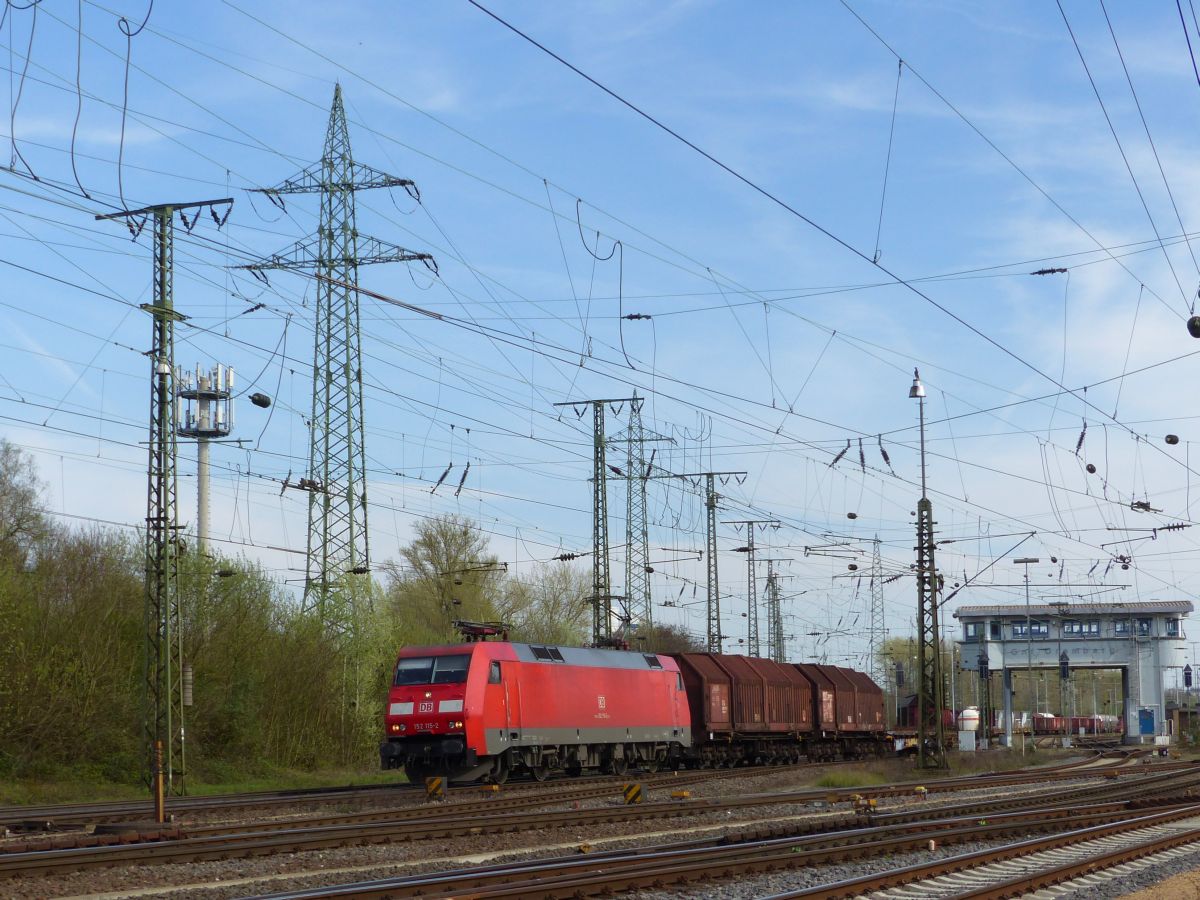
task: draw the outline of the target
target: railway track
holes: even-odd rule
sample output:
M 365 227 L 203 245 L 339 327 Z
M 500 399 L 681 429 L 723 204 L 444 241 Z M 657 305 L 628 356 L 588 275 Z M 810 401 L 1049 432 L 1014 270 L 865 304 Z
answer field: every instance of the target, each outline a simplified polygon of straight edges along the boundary
M 328 787 L 169 798 L 169 812 L 178 817 L 188 814 L 271 808 L 294 805 L 340 803 L 364 801 L 382 801 L 402 797 L 417 803 L 424 799 L 423 786 L 406 783 Z M 69 826 L 77 830 L 87 825 L 150 819 L 154 810 L 148 800 L 95 803 L 0 807 L 0 829 L 23 830 L 54 830 Z M 631 780 L 643 781 L 663 777 L 663 774 L 631 773 L 626 776 L 563 777 L 547 782 L 510 782 L 504 786 L 504 793 L 544 790 L 564 784 L 580 787 L 596 785 L 612 785 Z M 724 773 L 746 774 L 783 771 L 778 767 L 745 767 L 737 769 L 680 770 L 680 778 L 692 778 L 695 772 L 705 772 L 707 777 L 724 777 Z M 1104 755 L 1094 751 L 1093 757 L 1073 762 L 1027 770 L 1039 772 L 1057 772 L 1103 763 Z M 478 794 L 481 785 L 451 785 L 446 792 L 452 797 Z M 801 765 L 823 768 L 859 764 L 859 759 L 839 762 Z
M 167 810 L 175 815 L 277 807 L 291 805 L 337 803 L 403 797 L 417 801 L 424 800 L 424 785 L 399 782 L 383 784 L 338 786 L 329 788 L 309 788 L 195 796 L 170 797 Z M 154 814 L 150 800 L 94 802 L 0 807 L 0 828 L 20 829 L 24 827 L 50 830 L 59 825 L 99 824 L 149 818 Z M 548 782 L 526 781 L 511 781 L 503 786 L 505 793 L 542 790 L 565 784 L 576 786 L 618 784 L 623 781 L 651 779 L 667 773 L 632 772 L 624 776 L 602 775 L 580 777 L 562 776 L 552 777 Z M 742 767 L 736 770 L 716 769 L 694 770 L 707 772 L 710 777 L 722 777 L 720 773 L 735 772 L 743 774 L 781 771 L 780 767 Z M 449 796 L 477 794 L 481 784 L 451 785 L 446 789 Z M 800 764 L 814 769 L 859 764 L 861 760 Z M 680 776 L 690 777 L 693 770 L 680 770 Z
M 1200 840 L 1200 803 L 1141 814 L 1109 805 L 1096 808 L 1052 811 L 1036 810 L 983 823 L 971 817 L 948 818 L 897 833 L 890 828 L 870 828 L 832 834 L 727 843 L 691 842 L 643 849 L 503 864 L 271 894 L 271 900 L 309 900 L 316 897 L 398 898 L 418 896 L 430 900 L 468 895 L 474 898 L 540 898 L 551 900 L 602 895 L 627 890 L 679 886 L 721 878 L 747 876 L 882 857 L 923 849 L 931 840 L 946 844 L 1008 839 L 1015 835 L 1051 832 L 1048 836 L 1008 844 L 1008 860 L 1044 849 L 1051 850 L 1077 845 L 1083 854 L 1090 852 L 1089 840 L 1113 843 L 1119 835 L 1133 834 L 1127 845 L 1141 844 L 1143 835 L 1182 841 L 1180 836 L 1195 833 Z M 921 885 L 895 897 L 914 898 L 945 896 L 926 892 L 929 875 L 937 866 L 913 866 L 887 873 L 777 896 L 782 898 L 850 898 L 875 890 L 878 886 Z M 942 871 L 964 872 L 985 854 L 965 854 L 941 861 Z
M 98 867 L 190 862 L 349 846 L 548 828 L 574 827 L 637 820 L 676 818 L 714 812 L 799 804 L 846 802 L 868 795 L 881 796 L 914 795 L 912 784 L 834 791 L 804 791 L 763 794 L 720 800 L 683 800 L 568 810 L 538 811 L 533 807 L 570 800 L 560 791 L 553 797 L 506 798 L 504 807 L 494 798 L 474 803 L 459 803 L 381 812 L 383 819 L 354 817 L 263 824 L 188 835 L 180 840 L 0 854 L 0 877 L 16 877 L 87 870 Z M 1126 790 L 1142 796 L 1170 793 L 1176 796 L 1188 788 L 1200 786 L 1200 770 L 1195 768 L 1147 774 L 1135 769 L 1114 769 L 1104 774 L 1126 774 Z M 1018 784 L 1081 777 L 1069 769 L 1064 771 L 953 779 L 928 784 L 931 792 L 1003 787 Z M 931 827 L 927 822 L 890 822 L 876 826 L 860 815 L 849 813 L 809 823 L 799 830 L 850 832 L 870 828 L 921 829 Z M 1078 806 L 1085 798 L 1115 791 L 1111 784 L 1103 783 L 1087 791 L 1076 789 L 1063 792 L 1063 802 Z M 999 812 L 998 802 L 1010 811 L 1021 804 L 1015 799 L 993 801 L 988 811 Z M 1026 799 L 1026 805 L 1046 805 L 1046 795 Z M 1109 807 L 1103 815 L 1128 814 L 1125 807 Z M 716 773 L 696 772 L 692 777 L 709 781 Z M 1071 813 L 1071 807 L 1063 807 L 1046 821 Z M 944 819 L 948 814 L 944 809 L 924 818 Z M 681 784 L 687 776 L 669 779 L 668 784 Z M 613 791 L 613 786 L 588 791 Z
M 911 900 L 918 897 L 987 900 L 1015 897 L 1140 858 L 1186 846 L 1200 846 L 1200 805 L 1190 805 L 1165 812 L 1146 815 L 1113 823 L 1086 827 L 1047 837 L 1014 842 L 980 851 L 813 888 L 776 894 L 767 900 L 832 900 L 864 896 L 885 900 Z

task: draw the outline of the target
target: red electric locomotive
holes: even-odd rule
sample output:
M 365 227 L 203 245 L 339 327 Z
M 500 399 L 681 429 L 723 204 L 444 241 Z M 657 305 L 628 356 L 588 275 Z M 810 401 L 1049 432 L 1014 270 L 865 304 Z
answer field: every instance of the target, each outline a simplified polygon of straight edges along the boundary
M 540 780 L 558 768 L 575 775 L 586 769 L 601 769 L 622 775 L 631 764 L 650 770 L 674 761 L 691 741 L 688 705 L 679 668 L 670 656 L 632 652 L 479 641 L 473 643 L 404 649 L 399 654 L 385 716 L 385 738 L 380 748 L 382 768 L 403 768 L 411 781 L 441 773 L 461 781 L 485 777 L 502 783 L 512 771 L 525 771 Z

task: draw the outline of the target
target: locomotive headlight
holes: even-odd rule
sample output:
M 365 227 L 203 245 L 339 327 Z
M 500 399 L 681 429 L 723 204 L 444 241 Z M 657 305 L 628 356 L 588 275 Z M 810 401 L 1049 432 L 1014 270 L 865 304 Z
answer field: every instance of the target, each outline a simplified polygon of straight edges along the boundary
M 402 726 L 398 724 L 391 724 L 391 732 L 398 732 L 401 730 Z

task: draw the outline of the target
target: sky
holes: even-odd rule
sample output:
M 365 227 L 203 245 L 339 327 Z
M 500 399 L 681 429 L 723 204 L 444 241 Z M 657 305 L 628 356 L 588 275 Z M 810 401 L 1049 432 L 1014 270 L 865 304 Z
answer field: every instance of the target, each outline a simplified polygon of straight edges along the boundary
M 440 318 L 363 295 L 361 309 L 371 557 L 377 572 L 430 516 L 468 516 L 518 579 L 557 555 L 591 550 L 592 416 L 569 402 L 640 395 L 654 473 L 745 472 L 719 482 L 720 591 L 727 650 L 745 651 L 748 578 L 743 520 L 756 519 L 758 557 L 777 559 L 789 657 L 864 665 L 873 549 L 880 548 L 888 636 L 911 635 L 917 600 L 912 568 L 920 474 L 918 403 L 907 396 L 916 367 L 926 388 L 927 487 L 937 521 L 937 562 L 957 605 L 1025 601 L 1019 557 L 1029 557 L 1032 599 L 1079 603 L 1195 599 L 1200 588 L 1200 529 L 1192 530 L 1198 351 L 1185 326 L 1200 287 L 1200 184 L 1190 158 L 1200 116 L 1200 32 L 1190 4 L 915 2 L 483 2 L 485 7 L 609 90 L 609 94 L 466 0 L 441 3 L 84 3 L 7 6 L 0 36 L 8 83 L 0 205 L 0 434 L 37 458 L 47 512 L 80 527 L 98 520 L 132 532 L 145 518 L 150 318 L 137 307 L 152 297 L 151 235 L 94 216 L 159 203 L 234 198 L 228 221 L 176 225 L 176 363 L 236 369 L 236 443 L 213 447 L 212 537 L 222 552 L 258 560 L 294 594 L 304 582 L 307 494 L 283 486 L 307 474 L 315 282 L 306 276 L 273 271 L 265 284 L 240 269 L 315 232 L 317 198 L 289 196 L 281 210 L 252 189 L 277 185 L 320 158 L 335 83 L 342 84 L 355 161 L 416 182 L 420 200 L 397 188 L 357 193 L 358 232 L 436 258 L 437 275 L 418 263 L 363 266 L 360 285 Z M 647 481 L 654 619 L 704 633 L 704 490 L 695 480 L 661 477 Z M 625 485 L 613 479 L 608 488 L 614 593 L 624 592 Z M 195 527 L 195 444 L 180 445 L 180 519 Z M 607 410 L 610 462 L 623 467 L 628 404 Z M 274 398 L 268 411 L 247 402 L 256 390 Z

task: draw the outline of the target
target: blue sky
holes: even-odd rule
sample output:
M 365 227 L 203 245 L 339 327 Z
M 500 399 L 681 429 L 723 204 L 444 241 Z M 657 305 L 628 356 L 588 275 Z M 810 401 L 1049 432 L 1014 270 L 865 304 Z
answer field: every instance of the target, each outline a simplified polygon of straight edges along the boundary
M 928 386 L 929 481 L 941 538 L 939 563 L 953 584 L 1002 559 L 952 602 L 1024 601 L 1018 575 L 1012 555 L 1039 555 L 1034 594 L 1088 600 L 1196 598 L 1200 531 L 1151 531 L 1191 521 L 1196 346 L 1184 327 L 1200 281 L 1199 249 L 1180 236 L 1200 228 L 1191 142 L 1200 118 L 1200 88 L 1175 5 L 1107 5 L 1145 128 L 1099 2 L 1063 4 L 1121 147 L 1113 136 L 1058 7 L 1041 3 L 867 2 L 837 3 L 490 3 L 491 9 L 849 245 L 857 254 L 700 156 L 466 3 L 160 3 L 131 39 L 123 138 L 126 42 L 117 17 L 137 28 L 147 7 L 112 1 L 62 5 L 9 10 L 3 27 L 10 111 L 0 207 L 3 270 L 0 434 L 38 456 L 50 511 L 135 525 L 144 517 L 149 322 L 150 241 L 92 217 L 114 206 L 234 196 L 236 205 L 224 230 L 205 220 L 177 237 L 178 364 L 233 364 L 242 390 L 262 390 L 277 399 L 270 415 L 240 400 L 237 433 L 247 444 L 214 450 L 213 528 L 227 551 L 260 559 L 293 588 L 303 576 L 306 496 L 279 487 L 306 467 L 314 283 L 278 272 L 265 287 L 232 267 L 283 249 L 315 228 L 316 198 L 289 200 L 283 213 L 246 189 L 274 185 L 320 156 L 334 82 L 342 82 L 356 160 L 417 181 L 422 199 L 380 191 L 359 194 L 359 231 L 437 257 L 441 277 L 397 264 L 363 269 L 363 287 L 457 319 L 438 322 L 365 297 L 362 306 L 372 558 L 393 559 L 420 517 L 454 511 L 477 519 L 518 576 L 538 560 L 590 548 L 590 422 L 555 402 L 643 394 L 647 427 L 675 439 L 654 460 L 667 471 L 746 470 L 745 482 L 724 484 L 721 519 L 772 518 L 784 523 L 757 536 L 783 571 L 790 653 L 861 663 L 869 589 L 848 570 L 878 535 L 888 572 L 908 571 L 919 477 L 915 403 L 906 397 L 915 365 Z M 654 581 L 655 601 L 688 604 L 704 566 L 680 550 L 703 546 L 703 506 L 694 485 L 662 480 L 650 489 Z M 744 630 L 745 534 L 722 526 L 721 580 L 731 649 Z M 887 585 L 888 633 L 909 634 L 916 600 L 911 577 Z M 183 447 L 180 517 L 194 522 L 194 447 Z M 703 630 L 701 606 L 656 606 L 658 618 Z M 611 490 L 613 545 L 625 541 L 622 487 Z M 844 540 L 853 560 L 804 552 Z M 612 565 L 621 589 L 624 548 L 616 547 Z M 1184 3 L 1193 46 L 1200 37 Z

